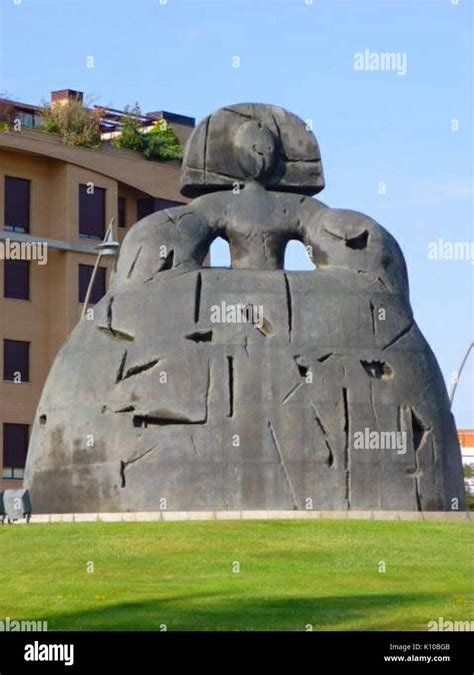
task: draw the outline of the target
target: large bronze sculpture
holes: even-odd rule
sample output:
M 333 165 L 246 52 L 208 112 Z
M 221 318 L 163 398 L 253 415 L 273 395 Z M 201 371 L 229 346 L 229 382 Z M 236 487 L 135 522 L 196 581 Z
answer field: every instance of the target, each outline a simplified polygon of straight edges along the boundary
M 444 382 L 435 358 L 415 323 L 410 305 L 406 269 L 402 253 L 394 238 L 371 218 L 353 211 L 332 209 L 311 197 L 325 187 L 317 140 L 300 119 L 276 106 L 244 104 L 221 109 L 199 124 L 187 145 L 182 170 L 182 194 L 194 198 L 188 205 L 155 213 L 136 224 L 124 240 L 112 289 L 95 308 L 93 321 L 82 320 L 58 355 L 43 393 L 31 440 L 26 477 L 36 512 L 266 509 L 368 509 L 447 510 L 464 508 L 461 457 Z M 288 240 L 302 240 L 317 268 L 310 272 L 285 272 L 282 265 Z M 202 267 L 212 241 L 220 235 L 230 243 L 232 269 Z

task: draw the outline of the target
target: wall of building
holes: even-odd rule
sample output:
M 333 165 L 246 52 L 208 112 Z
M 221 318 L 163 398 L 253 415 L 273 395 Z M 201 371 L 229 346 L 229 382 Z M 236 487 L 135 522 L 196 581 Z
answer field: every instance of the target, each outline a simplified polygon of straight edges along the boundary
M 168 167 L 133 158 L 131 162 L 125 152 L 118 151 L 114 160 L 114 151 L 98 152 L 61 147 L 54 141 L 55 153 L 39 154 L 38 140 L 25 144 L 25 134 L 0 133 L 0 231 L 4 229 L 4 193 L 5 175 L 30 180 L 30 235 L 37 238 L 64 241 L 78 247 L 90 246 L 91 254 L 77 251 L 66 251 L 48 248 L 48 263 L 42 266 L 33 260 L 30 265 L 30 300 L 12 300 L 4 297 L 4 261 L 0 262 L 0 489 L 21 487 L 21 481 L 2 478 L 3 462 L 3 422 L 33 425 L 37 406 L 44 383 L 57 352 L 79 320 L 82 309 L 79 299 L 79 264 L 93 265 L 95 261 L 94 241 L 85 239 L 79 235 L 79 185 L 90 183 L 106 189 L 105 224 L 115 217 L 115 236 L 121 241 L 137 218 L 137 199 L 155 197 L 185 200 L 179 197 L 179 171 L 173 164 Z M 30 382 L 16 383 L 3 381 L 3 339 L 10 339 L 30 342 Z M 127 199 L 125 228 L 118 227 L 118 195 Z M 115 261 L 104 257 L 100 265 L 107 268 L 107 282 L 110 278 Z M 154 188 L 149 193 L 136 185 Z M 3 233 L 14 240 L 14 233 Z M 131 180 L 123 182 L 129 172 Z M 48 138 L 41 143 L 51 144 Z M 103 168 L 109 168 L 110 176 Z

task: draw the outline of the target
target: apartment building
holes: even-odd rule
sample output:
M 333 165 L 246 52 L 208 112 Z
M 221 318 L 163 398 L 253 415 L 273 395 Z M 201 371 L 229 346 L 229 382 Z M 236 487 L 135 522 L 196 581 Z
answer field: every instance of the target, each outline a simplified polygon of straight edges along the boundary
M 149 161 L 137 152 L 118 149 L 107 143 L 97 151 L 65 145 L 57 135 L 39 130 L 40 108 L 26 104 L 0 100 L 0 104 L 13 106 L 13 118 L 20 121 L 19 129 L 0 127 L 0 155 L 0 368 L 3 374 L 0 385 L 0 489 L 21 487 L 30 431 L 43 385 L 58 350 L 79 320 L 97 254 L 96 246 L 103 238 L 111 217 L 116 220 L 115 236 L 120 242 L 136 221 L 152 212 L 186 202 L 179 192 L 180 161 Z M 191 134 L 195 119 L 165 112 L 155 112 L 143 117 L 144 126 L 162 117 L 169 122 L 182 142 Z M 105 294 L 115 261 L 109 258 L 102 258 L 89 301 L 94 304 Z M 120 131 L 121 111 L 106 110 L 100 127 L 106 139 Z M 54 101 L 81 96 L 80 92 L 65 90 L 51 94 Z M 19 259 L 20 244 L 26 244 Z M 31 251 L 42 254 L 32 259 Z

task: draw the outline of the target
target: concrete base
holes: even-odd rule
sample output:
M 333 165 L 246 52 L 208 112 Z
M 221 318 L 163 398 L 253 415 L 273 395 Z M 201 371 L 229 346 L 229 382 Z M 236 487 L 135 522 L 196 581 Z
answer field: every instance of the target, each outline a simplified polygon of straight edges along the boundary
M 275 511 L 261 510 L 259 511 L 223 511 L 185 512 L 173 511 L 110 513 L 45 514 L 33 515 L 30 522 L 34 524 L 79 523 L 102 522 L 164 522 L 199 521 L 262 520 L 378 520 L 403 521 L 432 521 L 453 522 L 474 521 L 474 512 L 461 511 L 457 512 L 443 512 L 380 511 L 289 511 L 285 510 Z M 26 521 L 17 521 L 21 524 Z

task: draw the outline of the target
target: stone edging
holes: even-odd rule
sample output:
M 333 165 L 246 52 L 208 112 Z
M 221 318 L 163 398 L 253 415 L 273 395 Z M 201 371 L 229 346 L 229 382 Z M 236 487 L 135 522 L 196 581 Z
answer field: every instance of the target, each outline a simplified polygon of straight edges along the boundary
M 35 524 L 55 523 L 116 522 L 160 522 L 225 520 L 311 520 L 315 519 L 330 520 L 374 520 L 407 521 L 436 521 L 449 522 L 470 521 L 474 520 L 474 512 L 433 512 L 387 511 L 314 511 L 257 510 L 253 511 L 196 511 L 184 512 L 176 511 L 104 513 L 52 514 L 33 514 L 30 523 Z M 18 525 L 26 521 L 17 521 Z

